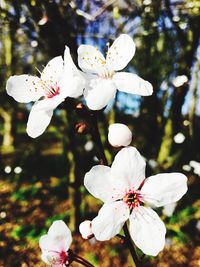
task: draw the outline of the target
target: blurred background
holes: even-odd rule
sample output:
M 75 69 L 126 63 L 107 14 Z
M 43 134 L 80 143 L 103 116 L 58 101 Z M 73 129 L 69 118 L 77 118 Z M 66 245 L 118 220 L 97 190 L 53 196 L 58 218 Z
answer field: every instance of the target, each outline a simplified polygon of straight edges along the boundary
M 153 84 L 154 92 L 152 96 L 143 98 L 118 92 L 115 102 L 110 104 L 99 117 L 101 137 L 106 150 L 106 155 L 110 164 L 117 151 L 110 147 L 107 140 L 108 125 L 114 122 L 123 122 L 129 126 L 134 136 L 132 144 L 137 147 L 147 161 L 147 175 L 163 172 L 180 171 L 189 177 L 189 191 L 180 202 L 157 210 L 168 228 L 165 250 L 156 258 L 144 256 L 145 266 L 173 267 L 180 266 L 200 267 L 200 201 L 199 197 L 200 175 L 200 61 L 200 0 L 194 0 L 80 0 L 14 0 L 0 0 L 0 266 L 11 267 L 46 266 L 41 260 L 38 238 L 45 233 L 54 220 L 63 219 L 74 233 L 72 248 L 97 266 L 106 267 L 131 267 L 131 260 L 128 252 L 117 237 L 108 242 L 96 242 L 84 241 L 78 233 L 78 224 L 85 219 L 93 219 L 102 204 L 87 193 L 82 184 L 85 172 L 97 163 L 97 149 L 93 143 L 89 134 L 83 135 L 76 133 L 75 128 L 80 119 L 68 103 L 63 103 L 55 112 L 50 125 L 43 135 L 35 139 L 30 139 L 26 133 L 26 124 L 31 105 L 19 104 L 6 94 L 5 85 L 10 75 L 27 73 L 37 75 L 36 66 L 40 71 L 52 57 L 63 54 L 65 45 L 69 46 L 75 62 L 77 63 L 77 46 L 82 43 L 98 46 L 106 53 L 108 43 L 112 43 L 114 39 L 122 33 L 127 33 L 134 39 L 137 48 L 135 56 L 128 66 L 128 70 L 136 73 Z

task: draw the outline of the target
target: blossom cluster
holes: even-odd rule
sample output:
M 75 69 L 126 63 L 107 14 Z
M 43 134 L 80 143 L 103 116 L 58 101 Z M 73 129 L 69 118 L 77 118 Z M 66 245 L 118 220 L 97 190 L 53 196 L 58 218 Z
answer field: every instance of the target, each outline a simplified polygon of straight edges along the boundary
M 104 203 L 97 216 L 91 221 L 87 220 L 80 225 L 80 231 L 83 238 L 88 239 L 92 237 L 100 241 L 108 240 L 119 234 L 124 225 L 128 220 L 130 235 L 135 245 L 145 254 L 155 256 L 164 248 L 165 242 L 166 227 L 153 208 L 164 206 L 179 200 L 187 192 L 187 177 L 181 173 L 166 173 L 158 174 L 145 178 L 145 161 L 136 148 L 130 145 L 132 140 L 132 133 L 126 125 L 117 123 L 109 126 L 108 140 L 111 145 L 121 149 L 116 155 L 111 166 L 99 165 L 94 166 L 85 174 L 84 185 L 89 192 Z M 88 45 L 81 45 L 78 49 L 78 63 L 81 70 L 76 67 L 73 61 L 68 47 L 65 48 L 64 59 L 60 56 L 53 58 L 42 71 L 40 77 L 32 76 L 26 74 L 10 77 L 7 82 L 6 92 L 20 103 L 28 103 L 34 101 L 28 120 L 27 127 L 27 134 L 34 138 L 42 134 L 49 124 L 55 108 L 68 97 L 77 98 L 82 96 L 90 110 L 101 110 L 115 97 L 117 90 L 128 93 L 146 96 L 153 94 L 152 85 L 135 74 L 119 71 L 125 68 L 135 54 L 135 45 L 131 37 L 123 33 L 114 42 L 107 52 L 106 58 L 96 47 Z M 69 266 L 73 259 L 77 257 L 69 250 L 72 240 L 71 232 L 63 221 L 54 221 L 47 234 L 41 237 L 39 244 L 42 251 L 42 260 L 50 266 L 59 267 Z M 86 266 L 91 266 L 83 259 L 77 258 Z
M 114 42 L 108 50 L 106 59 L 98 49 L 90 45 L 80 45 L 78 49 L 78 62 L 82 72 L 77 68 L 73 61 L 68 46 L 65 47 L 64 58 L 58 56 L 49 61 L 46 66 L 40 74 L 40 78 L 38 77 L 25 74 L 12 76 L 8 79 L 6 88 L 8 95 L 12 96 L 17 101 L 21 103 L 28 103 L 34 101 L 28 120 L 27 127 L 27 132 L 30 137 L 35 138 L 41 135 L 45 130 L 49 124 L 55 108 L 68 97 L 77 98 L 83 95 L 88 107 L 92 110 L 99 110 L 105 107 L 111 99 L 114 99 L 117 89 L 123 92 L 145 96 L 153 94 L 152 85 L 135 74 L 117 71 L 124 69 L 129 62 L 133 57 L 135 53 L 135 45 L 131 37 L 125 34 L 121 34 Z

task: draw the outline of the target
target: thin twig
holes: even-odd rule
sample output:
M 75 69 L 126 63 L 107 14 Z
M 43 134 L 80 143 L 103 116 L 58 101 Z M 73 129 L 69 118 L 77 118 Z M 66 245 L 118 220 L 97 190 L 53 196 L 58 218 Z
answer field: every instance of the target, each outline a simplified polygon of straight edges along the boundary
M 126 239 L 126 243 L 132 256 L 134 262 L 136 266 L 137 267 L 142 267 L 142 266 L 141 262 L 139 262 L 134 246 L 131 239 L 129 231 L 127 225 L 127 223 L 125 223 L 123 227 L 124 232 Z
M 83 265 L 83 266 L 90 267 L 94 267 L 94 265 L 93 265 L 88 262 L 83 261 L 77 258 L 75 258 L 74 261 L 79 263 Z
M 78 260 L 84 262 L 85 266 L 87 265 L 89 267 L 94 267 L 94 265 L 93 265 L 85 259 L 82 257 L 78 255 L 75 255 L 74 253 L 74 260 L 77 261 Z
M 92 15 L 76 7 L 76 5 L 74 1 L 70 3 L 71 8 L 75 9 L 75 12 L 80 16 L 81 16 L 90 21 L 94 21 L 103 13 L 104 13 L 105 10 L 115 2 L 118 0 L 110 0 L 106 2 L 96 13 Z

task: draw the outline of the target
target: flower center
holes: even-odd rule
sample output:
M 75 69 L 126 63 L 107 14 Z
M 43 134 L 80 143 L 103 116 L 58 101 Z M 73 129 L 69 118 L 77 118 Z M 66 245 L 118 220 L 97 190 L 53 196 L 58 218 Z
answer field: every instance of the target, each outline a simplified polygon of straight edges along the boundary
M 44 91 L 47 98 L 50 98 L 55 97 L 55 96 L 60 94 L 60 88 L 57 83 L 52 81 L 53 80 L 49 80 L 47 81 L 41 80 L 41 85 Z
M 124 197 L 123 200 L 128 206 L 131 210 L 132 209 L 136 207 L 139 207 L 142 201 L 142 199 L 143 199 L 141 194 L 140 191 L 136 190 L 137 191 L 131 190 L 129 190 Z
M 60 255 L 60 260 L 62 264 L 67 264 L 68 262 L 68 253 L 65 251 L 61 251 L 59 257 Z
M 112 79 L 112 78 L 114 74 L 114 72 L 112 71 L 110 71 L 105 67 L 101 73 L 99 73 L 99 77 L 102 79 Z

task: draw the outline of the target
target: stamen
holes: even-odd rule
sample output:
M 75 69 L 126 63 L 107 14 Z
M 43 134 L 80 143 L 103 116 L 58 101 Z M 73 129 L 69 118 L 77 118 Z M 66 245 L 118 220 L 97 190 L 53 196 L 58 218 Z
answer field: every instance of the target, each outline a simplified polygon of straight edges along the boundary
M 57 83 L 52 81 L 52 80 L 47 81 L 41 80 L 41 85 L 44 91 L 47 98 L 51 98 L 55 96 L 60 94 L 60 88 Z
M 124 197 L 123 200 L 128 206 L 131 210 L 132 209 L 136 207 L 139 207 L 143 200 L 143 198 L 140 192 L 141 191 L 135 190 L 137 191 L 133 190 L 129 190 Z
M 35 69 L 39 72 L 40 76 L 42 73 L 36 66 Z

